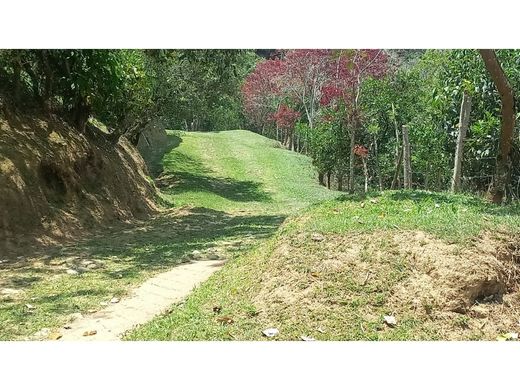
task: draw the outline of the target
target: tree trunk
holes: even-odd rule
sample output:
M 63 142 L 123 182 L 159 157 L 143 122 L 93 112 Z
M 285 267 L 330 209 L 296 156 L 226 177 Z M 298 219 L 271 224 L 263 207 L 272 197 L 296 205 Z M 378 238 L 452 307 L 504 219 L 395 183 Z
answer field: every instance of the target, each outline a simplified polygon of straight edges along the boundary
M 471 96 L 465 91 L 464 91 L 461 105 L 459 123 L 459 129 L 456 148 L 451 189 L 452 192 L 459 192 L 461 184 L 461 174 L 463 154 L 463 147 L 465 139 L 469 124 L 469 120 L 471 111 Z
M 355 155 L 354 151 L 356 139 L 356 126 L 355 123 L 351 130 L 350 135 L 350 149 L 349 170 L 348 186 L 347 190 L 352 193 L 354 190 L 354 175 Z
M 43 95 L 43 102 L 45 110 L 46 110 L 48 114 L 51 110 L 51 102 L 50 100 L 52 95 L 53 83 L 53 74 L 52 69 L 49 63 L 48 53 L 47 50 L 42 50 L 41 54 L 44 66 L 45 80 L 44 90 Z
M 501 101 L 501 129 L 499 147 L 497 157 L 495 173 L 490 191 L 491 197 L 494 203 L 502 203 L 503 199 L 508 200 L 508 190 L 511 184 L 511 147 L 515 122 L 514 101 L 514 95 L 507 78 L 497 58 L 494 50 L 488 49 L 481 49 L 479 51 L 486 67 L 500 95 Z
M 378 155 L 378 149 L 377 138 L 378 137 L 374 136 L 374 154 L 376 169 L 376 173 L 378 178 L 379 190 L 382 191 L 383 191 L 383 182 L 380 169 Z
M 368 180 L 369 182 L 368 168 L 366 158 L 362 157 L 363 170 L 364 174 L 365 181 L 364 186 L 364 192 L 367 193 L 368 191 Z
M 396 112 L 394 104 L 392 103 L 391 105 L 392 109 L 394 126 L 395 130 L 396 142 L 396 148 L 395 159 L 396 165 L 398 170 L 400 170 L 400 164 L 399 160 L 400 158 L 402 162 L 402 149 L 400 143 L 400 138 L 399 129 L 397 121 Z M 395 185 L 400 187 L 400 179 L 399 174 L 398 172 L 396 179 Z
M 405 125 L 402 126 L 403 142 L 403 156 L 404 166 L 403 164 L 404 172 L 404 189 L 412 189 L 412 178 L 410 146 L 409 140 L 408 127 Z
M 14 84 L 14 89 L 13 93 L 14 101 L 17 104 L 21 103 L 20 102 L 21 80 L 21 71 L 22 67 L 21 60 L 19 52 L 16 52 L 14 59 L 13 68 L 14 72 L 13 76 Z
M 330 189 L 331 187 L 331 172 L 329 172 L 331 171 L 327 172 L 327 188 Z
M 319 184 L 325 186 L 324 176 L 325 176 L 323 172 L 319 172 L 318 175 Z
M 395 171 L 393 179 L 390 188 L 393 190 L 397 188 L 398 179 L 399 177 L 400 167 L 402 163 L 403 157 L 403 149 L 401 148 L 399 152 L 398 157 L 396 163 Z
M 342 191 L 343 189 L 343 173 L 338 173 L 337 179 L 338 185 L 338 191 Z

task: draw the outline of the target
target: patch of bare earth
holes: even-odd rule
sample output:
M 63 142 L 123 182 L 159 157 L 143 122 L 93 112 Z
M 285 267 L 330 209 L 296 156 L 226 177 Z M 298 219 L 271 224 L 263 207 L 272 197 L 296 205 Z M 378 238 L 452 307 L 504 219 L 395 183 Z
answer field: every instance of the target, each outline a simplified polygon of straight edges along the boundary
M 448 243 L 423 232 L 398 231 L 368 234 L 326 235 L 302 233 L 289 238 L 279 245 L 265 264 L 261 287 L 253 300 L 263 322 L 291 329 L 326 329 L 327 339 L 365 339 L 392 338 L 391 333 L 402 339 L 496 339 L 502 332 L 520 332 L 520 237 L 485 234 L 464 245 Z M 399 323 L 395 327 L 384 326 L 382 319 L 384 315 L 394 315 Z

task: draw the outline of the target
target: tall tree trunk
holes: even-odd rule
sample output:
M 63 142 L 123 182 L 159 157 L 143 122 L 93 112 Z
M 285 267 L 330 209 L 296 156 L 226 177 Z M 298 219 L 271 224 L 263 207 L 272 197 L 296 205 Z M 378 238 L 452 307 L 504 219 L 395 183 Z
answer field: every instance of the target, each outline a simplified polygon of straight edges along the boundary
M 318 176 L 319 184 L 325 186 L 325 182 L 324 178 L 325 174 L 324 173 L 320 171 L 318 174 Z
M 469 120 L 471 111 L 471 96 L 465 91 L 464 91 L 461 105 L 459 123 L 459 129 L 455 154 L 452 182 L 451 185 L 451 191 L 456 192 L 460 191 L 461 181 L 461 174 L 463 154 L 463 147 L 465 139 L 469 124 Z
M 402 126 L 403 144 L 403 157 L 404 165 L 403 163 L 404 173 L 404 189 L 412 189 L 412 179 L 411 160 L 411 156 L 409 138 L 408 127 L 405 125 Z
M 392 179 L 391 187 L 389 187 L 393 190 L 397 188 L 397 185 L 399 176 L 400 168 L 402 163 L 403 157 L 403 149 L 401 148 L 399 152 L 398 157 L 396 163 L 393 180 Z
M 374 155 L 376 168 L 376 172 L 378 179 L 379 190 L 382 191 L 383 191 L 383 183 L 380 168 L 379 164 L 378 151 L 378 147 L 377 138 L 374 134 Z
M 22 65 L 20 56 L 19 51 L 15 52 L 13 67 L 14 72 L 13 76 L 14 84 L 14 89 L 13 93 L 14 101 L 18 105 L 20 101 L 21 81 L 21 75 Z
M 507 78 L 497 58 L 494 50 L 488 49 L 481 49 L 479 51 L 486 67 L 500 95 L 501 101 L 501 132 L 496 164 L 496 169 L 491 188 L 490 194 L 494 203 L 501 203 L 504 199 L 508 200 L 508 190 L 511 184 L 511 147 L 515 122 L 514 101 L 514 95 Z
M 354 192 L 354 175 L 355 155 L 354 151 L 356 139 L 356 129 L 357 123 L 354 123 L 354 125 L 351 129 L 350 134 L 350 148 L 349 169 L 348 186 L 347 190 L 350 192 Z
M 45 76 L 45 81 L 43 95 L 43 102 L 45 110 L 46 110 L 48 114 L 51 110 L 51 102 L 50 100 L 52 95 L 53 83 L 53 74 L 52 69 L 49 63 L 48 53 L 47 50 L 42 50 L 41 54 L 44 66 L 43 65 Z
M 341 172 L 339 172 L 337 177 L 338 187 L 338 191 L 342 191 L 343 189 L 343 173 Z
M 362 157 L 363 171 L 365 180 L 364 187 L 364 192 L 367 193 L 368 191 L 368 184 L 369 178 L 367 162 L 365 157 Z
M 331 173 L 329 170 L 327 173 L 327 188 L 330 189 L 331 187 Z
M 395 130 L 396 142 L 396 146 L 395 161 L 398 172 L 399 170 L 400 172 L 400 164 L 399 160 L 400 158 L 402 162 L 402 150 L 400 142 L 400 136 L 395 107 L 393 103 L 391 103 L 392 110 L 393 116 L 393 121 Z M 400 182 L 399 171 L 396 178 L 395 185 L 393 184 L 391 185 L 395 186 L 391 189 L 393 189 L 397 186 L 401 187 L 400 186 Z

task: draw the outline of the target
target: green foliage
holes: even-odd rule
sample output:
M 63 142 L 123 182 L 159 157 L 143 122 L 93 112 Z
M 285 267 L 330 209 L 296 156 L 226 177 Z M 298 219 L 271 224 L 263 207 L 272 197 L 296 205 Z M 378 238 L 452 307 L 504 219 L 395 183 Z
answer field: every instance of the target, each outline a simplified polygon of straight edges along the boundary
M 60 50 L 0 50 L 0 92 L 7 96 L 13 96 L 13 104 L 18 107 L 25 105 L 38 106 L 62 115 L 81 130 L 91 114 L 96 116 L 117 134 L 127 133 L 133 138 L 151 119 L 161 117 L 170 127 L 209 130 L 216 129 L 223 130 L 231 127 L 240 128 L 243 122 L 240 103 L 239 90 L 242 80 L 258 59 L 252 50 L 88 50 L 78 49 Z

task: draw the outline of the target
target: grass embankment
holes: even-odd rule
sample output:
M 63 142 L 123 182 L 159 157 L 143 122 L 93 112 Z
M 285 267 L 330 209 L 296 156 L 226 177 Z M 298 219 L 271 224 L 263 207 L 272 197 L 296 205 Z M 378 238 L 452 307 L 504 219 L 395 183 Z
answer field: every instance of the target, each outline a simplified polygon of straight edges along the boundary
M 157 180 L 165 204 L 174 206 L 152 220 L 113 227 L 79 241 L 75 244 L 48 250 L 44 253 L 25 257 L 4 259 L 0 271 L 0 340 L 23 339 L 44 328 L 58 328 L 70 319 L 72 314 L 98 310 L 114 296 L 120 297 L 149 277 L 188 259 L 193 250 L 202 251 L 222 247 L 225 257 L 232 258 L 274 233 L 287 216 L 312 203 L 338 195 L 316 184 L 315 173 L 308 158 L 276 147 L 276 143 L 251 132 L 239 130 L 215 133 L 197 133 L 169 132 L 169 151 L 153 165 L 163 171 Z
M 261 331 L 272 326 L 280 329 L 277 340 L 300 340 L 303 335 L 320 340 L 416 340 L 449 339 L 495 339 L 503 333 L 519 331 L 520 301 L 518 270 L 520 259 L 520 205 L 505 207 L 493 206 L 475 197 L 418 191 L 389 191 L 367 197 L 349 196 L 323 202 L 288 220 L 275 236 L 260 246 L 230 262 L 181 304 L 174 307 L 171 312 L 135 330 L 127 338 L 135 340 L 256 340 L 265 339 Z M 383 322 L 386 315 L 393 315 L 397 321 L 397 326 L 389 326 Z

